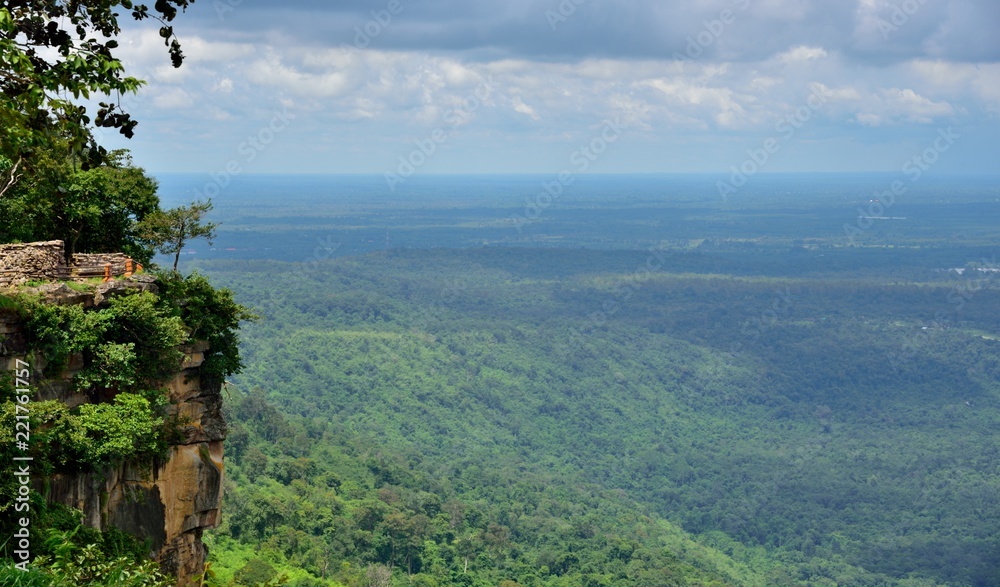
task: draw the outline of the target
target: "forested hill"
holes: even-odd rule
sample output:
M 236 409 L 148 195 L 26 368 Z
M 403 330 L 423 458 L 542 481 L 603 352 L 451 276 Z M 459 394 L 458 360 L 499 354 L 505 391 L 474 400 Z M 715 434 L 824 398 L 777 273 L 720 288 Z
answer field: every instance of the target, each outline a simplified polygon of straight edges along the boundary
M 714 584 L 755 585 L 996 585 L 1000 547 L 997 537 L 998 295 L 988 280 L 956 312 L 950 298 L 958 278 L 928 271 L 913 283 L 829 272 L 823 277 L 752 277 L 694 270 L 704 256 L 672 253 L 651 276 L 636 272 L 651 253 L 479 248 L 462 251 L 397 251 L 307 265 L 214 262 L 201 267 L 266 317 L 245 331 L 246 371 L 233 381 L 246 397 L 235 402 L 229 520 L 215 539 L 216 570 L 225 577 L 241 569 L 333 576 L 348 584 L 381 563 L 421 584 L 624 585 Z M 325 526 L 309 526 L 319 512 L 332 517 Z M 698 537 L 696 547 L 675 526 Z

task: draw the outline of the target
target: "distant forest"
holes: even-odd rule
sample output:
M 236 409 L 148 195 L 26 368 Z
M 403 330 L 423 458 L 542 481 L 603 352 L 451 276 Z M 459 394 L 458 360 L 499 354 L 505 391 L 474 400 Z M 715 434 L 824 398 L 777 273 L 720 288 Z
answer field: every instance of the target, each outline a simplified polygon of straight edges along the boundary
M 850 268 L 836 261 L 821 267 L 814 252 L 730 254 L 506 248 L 460 250 L 396 250 L 305 265 L 222 261 L 199 266 L 266 317 L 244 331 L 245 371 L 234 380 L 227 521 L 214 537 L 217 567 L 232 573 L 261 558 L 276 572 L 358 581 L 367 565 L 383 565 L 411 577 L 415 584 L 630 585 L 993 585 L 998 577 L 998 382 L 1000 378 L 1000 274 L 923 271 L 914 282 L 866 270 L 878 253 Z M 915 273 L 904 250 L 894 273 Z M 312 532 L 313 511 L 332 517 Z M 657 272 L 639 270 L 656 257 Z

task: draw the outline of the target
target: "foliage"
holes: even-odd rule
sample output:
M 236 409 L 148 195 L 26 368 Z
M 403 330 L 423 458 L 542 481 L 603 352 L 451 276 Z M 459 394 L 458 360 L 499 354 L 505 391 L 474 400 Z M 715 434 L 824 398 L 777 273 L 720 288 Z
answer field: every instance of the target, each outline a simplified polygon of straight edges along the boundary
M 74 410 L 57 401 L 36 402 L 32 404 L 31 423 L 33 431 L 30 449 L 36 464 L 35 470 L 40 473 L 63 472 L 102 467 L 129 459 L 141 462 L 150 462 L 153 458 L 162 456 L 166 449 L 166 426 L 163 418 L 155 413 L 163 406 L 153 405 L 147 397 L 128 393 L 120 393 L 110 403 L 85 404 Z M 5 403 L 2 412 L 3 424 L 14 430 L 15 414 L 10 403 Z
M 26 572 L 14 570 L 9 560 L 0 560 L 0 585 L 51 585 L 74 587 L 79 584 L 74 582 L 88 568 L 100 570 L 105 575 L 82 584 L 112 586 L 131 577 L 145 577 L 132 583 L 120 583 L 126 585 L 145 586 L 142 580 L 164 579 L 149 561 L 149 542 L 140 540 L 115 528 L 110 528 L 103 532 L 81 524 L 82 513 L 59 504 L 47 504 L 38 493 L 32 492 L 31 513 L 31 549 L 35 559 Z M 6 555 L 11 549 L 9 543 L 3 543 L 2 548 Z M 148 585 L 160 586 L 161 582 L 152 582 Z
M 35 460 L 34 471 L 45 474 L 97 468 L 127 460 L 148 464 L 165 452 L 178 422 L 164 416 L 167 397 L 164 384 L 178 373 L 183 356 L 181 346 L 205 340 L 210 344 L 202 367 L 203 385 L 215 385 L 241 367 L 236 332 L 241 321 L 254 317 L 247 309 L 233 301 L 231 292 L 214 289 L 204 277 L 169 274 L 162 278 L 159 294 L 134 291 L 113 296 L 97 308 L 46 303 L 40 299 L 23 294 L 6 302 L 23 320 L 29 349 L 44 361 L 46 377 L 61 378 L 72 355 L 80 355 L 83 365 L 70 382 L 73 390 L 88 397 L 88 401 L 73 410 L 60 401 L 36 401 L 31 404 L 32 455 Z M 2 424 L 0 454 L 13 458 L 15 410 L 11 381 L 3 384 Z M 0 510 L 9 509 L 13 493 L 5 491 Z
M 250 569 L 289 574 L 291 585 L 384 585 L 404 577 L 415 585 L 494 585 L 513 578 L 523 585 L 585 585 L 590 583 L 624 585 L 736 585 L 753 573 L 724 560 L 725 556 L 696 544 L 667 523 L 650 519 L 636 507 L 594 486 L 575 488 L 529 472 L 503 472 L 501 480 L 493 476 L 475 491 L 458 491 L 436 471 L 408 463 L 418 457 L 392 453 L 363 437 L 352 437 L 321 419 L 287 418 L 258 393 L 237 394 L 225 410 L 232 425 L 228 464 L 230 485 L 225 494 L 225 520 L 209 547 L 219 585 L 237 584 Z M 248 477 L 252 456 L 265 450 L 270 455 L 263 471 L 251 482 Z M 625 569 L 632 560 L 649 576 L 644 583 Z M 478 469 L 465 475 L 471 480 L 481 473 Z
M 138 227 L 141 221 L 158 211 L 157 182 L 142 169 L 134 166 L 127 151 L 115 151 L 109 154 L 105 163 L 85 171 L 77 170 L 69 160 L 61 157 L 55 152 L 36 155 L 32 174 L 27 175 L 7 196 L 0 199 L 0 242 L 64 240 L 67 258 L 76 252 L 123 252 L 142 264 L 149 264 L 153 254 L 153 248 L 140 238 Z
M 5 2 L 0 7 L 0 157 L 19 163 L 25 160 L 30 172 L 32 155 L 60 140 L 68 140 L 71 153 L 83 155 L 84 168 L 100 163 L 104 153 L 92 135 L 87 108 L 72 101 L 108 96 L 113 102 L 101 104 L 93 123 L 96 127 L 114 128 L 130 139 L 137 123 L 116 102 L 122 95 L 136 92 L 144 82 L 126 75 L 122 63 L 114 55 L 121 32 L 118 9 L 130 10 L 134 20 L 156 19 L 162 23 L 160 34 L 165 40 L 173 65 L 178 68 L 184 59 L 180 46 L 169 23 L 190 4 L 189 0 L 157 0 L 153 10 L 129 0 L 94 0 L 70 1 L 57 0 L 46 2 Z
M 166 447 L 159 433 L 163 423 L 162 419 L 154 415 L 154 410 L 147 398 L 133 394 L 121 393 L 116 395 L 112 404 L 85 404 L 80 406 L 78 416 L 80 429 L 89 441 L 84 453 L 83 462 L 97 465 L 117 462 L 127 458 L 132 458 L 142 461 L 146 460 L 151 456 L 161 456 L 165 451 Z
M 204 238 L 211 244 L 216 235 L 217 224 L 202 221 L 212 207 L 211 200 L 200 202 L 193 202 L 188 206 L 183 206 L 164 211 L 158 211 L 144 220 L 141 229 L 145 239 L 150 242 L 157 251 L 166 255 L 174 255 L 173 271 L 177 271 L 180 255 L 184 247 L 190 240 Z
M 239 586 L 254 587 L 276 585 L 284 584 L 279 577 L 278 572 L 268 563 L 256 558 L 250 560 L 247 564 L 236 573 L 234 579 L 234 584 Z
M 161 306 L 182 321 L 187 329 L 187 342 L 205 341 L 208 345 L 200 375 L 210 382 L 221 383 L 225 377 L 240 371 L 243 365 L 240 355 L 238 331 L 241 323 L 257 321 L 258 316 L 247 308 L 235 301 L 231 290 L 213 287 L 206 277 L 196 273 L 182 278 L 177 272 L 160 274 L 157 281 L 160 292 Z
M 80 528 L 70 531 L 50 530 L 44 549 L 50 553 L 36 557 L 28 567 L 28 572 L 15 569 L 10 561 L 0 561 L 0 584 L 12 587 L 16 586 L 75 587 L 82 585 L 97 587 L 170 587 L 175 583 L 160 573 L 157 564 L 148 560 L 137 560 L 133 557 L 110 555 L 98 541 L 82 545 L 74 538 Z
M 108 395 L 124 391 L 137 392 L 155 388 L 178 370 L 182 356 L 178 347 L 188 339 L 182 318 L 169 310 L 163 300 L 149 291 L 113 297 L 105 308 L 90 312 L 80 305 L 55 305 L 24 296 L 22 308 L 29 345 L 44 357 L 46 375 L 53 376 L 64 370 L 70 354 L 83 353 L 85 368 L 75 383 L 80 393 L 94 393 L 99 390 Z
M 786 278 L 758 276 L 753 254 L 744 256 L 738 277 L 715 274 L 722 261 L 702 254 L 669 254 L 663 271 L 640 282 L 631 273 L 650 256 L 644 252 L 483 249 L 458 251 L 398 251 L 319 263 L 304 275 L 300 265 L 218 262 L 205 265 L 215 281 L 233 288 L 269 318 L 243 330 L 246 370 L 233 381 L 246 389 L 267 389 L 273 412 L 254 397 L 233 407 L 230 443 L 234 489 L 227 496 L 230 535 L 247 544 L 272 544 L 288 566 L 305 565 L 304 547 L 278 547 L 292 539 L 283 526 L 319 533 L 296 516 L 303 499 L 351 520 L 351 547 L 339 546 L 329 566 L 386 563 L 405 575 L 408 556 L 423 569 L 431 551 L 407 539 L 407 524 L 421 528 L 419 507 L 395 514 L 418 489 L 480 512 L 475 526 L 481 537 L 468 563 L 477 575 L 496 572 L 498 561 L 532 560 L 534 569 L 577 568 L 564 554 L 591 552 L 562 533 L 647 541 L 620 508 L 673 521 L 714 549 L 716 565 L 736 565 L 734 584 L 885 585 L 988 585 L 997 572 L 995 408 L 1000 372 L 994 341 L 980 333 L 1000 333 L 1000 298 L 994 288 L 981 288 L 944 329 L 922 330 L 960 284 L 933 273 L 920 283 L 839 275 Z M 902 353 L 921 332 L 919 352 L 912 360 Z M 532 586 L 535 579 L 490 576 Z M 511 550 L 504 551 L 504 527 L 510 529 Z M 318 497 L 325 486 L 340 500 Z M 281 424 L 275 414 L 295 414 Z

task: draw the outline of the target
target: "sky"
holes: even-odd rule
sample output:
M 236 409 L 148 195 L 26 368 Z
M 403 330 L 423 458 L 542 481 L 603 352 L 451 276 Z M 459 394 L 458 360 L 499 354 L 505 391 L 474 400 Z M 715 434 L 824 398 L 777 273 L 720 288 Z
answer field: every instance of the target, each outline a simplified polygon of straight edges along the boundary
M 317 0 L 199 0 L 173 23 L 188 60 L 174 70 L 155 28 L 125 22 L 120 55 L 129 73 L 150 82 L 140 93 L 121 102 L 140 122 L 135 139 L 105 136 L 107 146 L 131 148 L 137 163 L 152 172 L 202 172 L 222 183 L 227 176 L 245 173 L 371 173 L 402 182 L 416 174 L 465 173 L 655 173 L 900 172 L 908 165 L 945 173 L 1000 172 L 1000 2 L 992 0 L 394 0 L 321 2 Z

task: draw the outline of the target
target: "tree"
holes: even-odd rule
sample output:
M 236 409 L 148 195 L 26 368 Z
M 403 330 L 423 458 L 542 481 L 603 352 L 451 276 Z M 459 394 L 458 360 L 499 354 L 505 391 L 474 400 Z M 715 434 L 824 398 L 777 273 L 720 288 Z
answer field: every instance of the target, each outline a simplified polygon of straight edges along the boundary
M 367 567 L 365 575 L 365 582 L 368 587 L 390 587 L 392 583 L 392 572 L 390 568 L 384 565 L 378 564 L 374 564 Z
M 243 586 L 256 586 L 274 580 L 278 575 L 277 571 L 269 563 L 257 558 L 252 559 L 237 572 L 234 577 L 234 583 Z
M 157 0 L 153 8 L 127 0 L 5 0 L 0 6 L 0 174 L 0 197 L 30 169 L 37 151 L 50 148 L 54 141 L 68 141 L 71 157 L 80 160 L 84 169 L 98 165 L 108 153 L 96 143 L 90 125 L 116 129 L 130 139 L 137 123 L 120 105 L 122 95 L 135 93 L 145 82 L 125 75 L 124 68 L 113 52 L 119 46 L 116 38 L 121 32 L 118 9 L 130 10 L 132 18 L 138 21 L 153 19 L 161 23 L 160 33 L 175 68 L 183 63 L 183 54 L 170 22 L 194 0 Z M 101 102 L 93 121 L 84 107 L 73 102 L 90 97 L 107 97 L 110 102 Z
M 199 201 L 187 206 L 183 206 L 165 211 L 159 211 L 150 215 L 143 223 L 142 231 L 145 237 L 160 254 L 174 255 L 173 271 L 177 271 L 180 254 L 185 244 L 193 239 L 206 238 L 211 245 L 216 236 L 217 223 L 203 223 L 203 218 L 212 208 L 211 200 L 203 202 Z
M 148 264 L 153 254 L 153 247 L 141 240 L 138 230 L 139 223 L 159 209 L 157 182 L 142 169 L 134 166 L 127 150 L 110 152 L 105 163 L 86 171 L 74 170 L 68 160 L 49 153 L 40 154 L 34 165 L 35 172 L 0 201 L 0 242 L 22 241 L 63 240 L 66 244 L 66 255 L 69 260 L 75 252 L 122 252 L 143 264 Z

